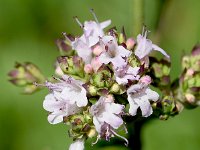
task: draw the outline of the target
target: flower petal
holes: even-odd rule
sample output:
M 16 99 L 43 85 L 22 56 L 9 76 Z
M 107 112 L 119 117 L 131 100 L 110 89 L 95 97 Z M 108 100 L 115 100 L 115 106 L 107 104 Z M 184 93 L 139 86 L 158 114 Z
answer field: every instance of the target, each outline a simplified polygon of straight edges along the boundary
M 135 99 L 136 100 L 133 96 L 129 94 L 128 97 L 128 101 L 130 106 L 129 110 L 129 114 L 133 116 L 135 116 L 137 112 L 138 107 L 139 107 L 137 103 L 135 103 Z
M 111 113 L 107 114 L 107 112 L 103 112 L 105 113 L 102 113 L 102 118 L 100 118 L 100 120 L 104 120 L 105 122 L 109 124 L 115 129 L 119 128 L 123 123 L 123 122 L 122 118 L 121 118 L 116 115 Z
M 76 50 L 78 54 L 78 56 L 82 58 L 86 64 L 90 63 L 92 58 L 92 51 L 88 45 L 80 38 L 76 38 L 74 42 L 72 42 L 72 49 Z
M 157 101 L 159 98 L 159 94 L 158 93 L 154 91 L 149 88 L 147 88 L 145 92 L 146 93 L 149 100 Z
M 137 38 L 138 45 L 135 51 L 135 55 L 139 57 L 141 59 L 148 55 L 152 50 L 152 44 L 151 40 L 147 39 L 145 38 L 147 37 L 143 37 L 140 33 Z
M 118 46 L 117 51 L 118 51 L 118 55 L 120 55 L 122 57 L 127 57 L 131 55 L 131 51 L 130 51 L 126 49 L 122 46 Z
M 152 47 L 153 49 L 162 53 L 166 58 L 170 59 L 170 57 L 164 50 L 157 46 L 158 45 L 153 44 Z
M 63 116 L 61 113 L 60 115 L 54 114 L 49 114 L 48 116 L 48 120 L 50 124 L 55 124 L 59 123 L 63 121 Z
M 131 86 L 127 89 L 127 92 L 128 94 L 137 92 L 138 91 L 142 88 L 142 85 L 140 84 L 135 84 Z
M 135 101 L 139 106 L 142 112 L 142 116 L 147 117 L 151 115 L 153 111 L 147 96 L 143 96 L 139 99 L 135 99 Z
M 111 20 L 107 20 L 105 21 L 100 23 L 101 29 L 103 29 L 110 25 L 111 24 Z
M 76 103 L 78 107 L 82 107 L 87 105 L 88 101 L 86 95 L 86 90 L 82 87 L 80 87 L 76 85 L 73 86 L 73 84 L 71 87 L 67 87 L 63 89 L 62 93 L 61 93 L 63 98 L 65 98 L 69 99 L 69 103 L 72 104 Z
M 101 132 L 101 124 L 97 119 L 96 117 L 93 117 L 93 122 L 95 126 L 96 131 L 99 133 Z
M 70 145 L 69 150 L 84 150 L 84 141 L 82 140 L 77 140 Z
M 55 95 L 52 93 L 48 94 L 45 98 L 45 99 L 43 103 L 43 108 L 47 111 L 52 112 L 56 110 L 60 110 L 59 109 L 62 104 L 62 102 L 56 99 Z M 58 92 L 53 92 L 56 93 Z
M 106 111 L 108 111 L 114 114 L 120 114 L 123 110 L 125 107 L 126 106 L 114 103 L 107 103 L 105 106 Z

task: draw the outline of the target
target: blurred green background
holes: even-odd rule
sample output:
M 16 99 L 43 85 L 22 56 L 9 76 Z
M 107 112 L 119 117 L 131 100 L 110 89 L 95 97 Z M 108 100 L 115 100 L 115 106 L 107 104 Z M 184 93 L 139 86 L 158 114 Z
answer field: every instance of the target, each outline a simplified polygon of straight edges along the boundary
M 0 0 L 0 79 L 1 83 L 0 94 L 0 150 L 62 150 L 67 149 L 71 141 L 67 134 L 67 128 L 64 124 L 50 125 L 47 121 L 47 113 L 43 110 L 42 105 L 44 97 L 48 92 L 47 90 L 42 91 L 31 96 L 19 94 L 23 90 L 9 84 L 7 74 L 13 67 L 15 62 L 31 61 L 41 68 L 46 76 L 54 75 L 53 64 L 56 58 L 59 54 L 55 45 L 54 41 L 61 36 L 61 32 L 77 34 L 81 34 L 81 30 L 72 17 L 77 15 L 81 21 L 93 19 L 89 9 L 94 9 L 100 21 L 108 19 L 112 19 L 112 26 L 116 26 L 119 30 L 124 25 L 127 35 L 132 36 L 134 32 L 134 24 L 133 17 L 134 13 L 133 6 L 133 0 L 38 0 Z M 172 61 L 172 78 L 178 77 L 181 69 L 180 64 L 180 59 L 182 55 L 189 52 L 194 45 L 199 42 L 200 36 L 200 0 L 145 0 L 145 24 L 151 32 L 151 36 L 154 42 L 158 44 L 171 55 Z M 188 111 L 187 109 L 179 115 L 166 121 L 155 120 L 145 125 L 142 131 L 143 150 L 179 150 L 200 150 L 200 108 Z M 98 149 L 97 146 L 91 148 L 88 143 L 86 149 Z M 162 19 L 161 23 L 157 22 L 160 17 Z M 155 30 L 159 26 L 159 33 Z M 166 1 L 167 5 L 163 6 Z

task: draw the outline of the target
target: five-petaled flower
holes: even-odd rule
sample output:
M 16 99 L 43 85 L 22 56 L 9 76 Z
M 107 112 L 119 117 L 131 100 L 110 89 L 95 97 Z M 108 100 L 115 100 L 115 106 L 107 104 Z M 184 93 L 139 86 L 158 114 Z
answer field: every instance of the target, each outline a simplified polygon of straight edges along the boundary
M 139 59 L 142 59 L 149 55 L 151 52 L 151 51 L 155 50 L 161 52 L 168 60 L 170 57 L 164 50 L 157 46 L 158 45 L 153 44 L 151 40 L 147 39 L 147 35 L 148 31 L 143 31 L 142 36 L 140 33 L 137 37 L 137 46 L 135 51 L 135 55 L 139 57 Z
M 71 115 L 81 111 L 81 107 L 83 107 L 87 105 L 88 101 L 86 95 L 86 91 L 84 87 L 82 86 L 81 82 L 70 77 L 64 76 L 63 76 L 59 83 L 56 83 L 46 82 L 46 86 L 50 89 L 51 93 L 46 96 L 44 101 L 43 104 L 44 109 L 51 113 L 48 116 L 48 121 L 52 124 L 54 124 L 59 123 L 63 121 L 63 117 Z
M 112 128 L 117 129 L 123 124 L 123 121 L 121 117 L 121 112 L 122 114 L 124 107 L 125 109 L 124 105 L 122 105 L 114 103 L 114 100 L 112 96 L 108 95 L 107 97 L 105 96 L 101 96 L 97 102 L 93 105 L 91 106 L 90 111 L 93 116 L 93 122 L 98 133 L 101 134 L 101 128 L 105 123 L 109 124 Z
M 156 101 L 160 98 L 159 97 L 158 93 L 152 90 L 148 87 L 148 85 L 141 83 L 137 83 L 139 84 L 135 84 L 128 88 L 127 92 L 128 96 L 128 101 L 130 105 L 129 112 L 132 116 L 135 116 L 137 112 L 137 108 L 138 110 L 139 106 L 142 112 L 142 116 L 147 117 L 151 115 L 153 111 L 150 103 L 149 100 Z
M 101 23 L 100 24 L 96 18 L 96 21 L 86 21 L 83 26 L 76 17 L 76 19 L 77 21 L 83 30 L 84 32 L 82 36 L 77 38 L 76 37 L 74 42 L 73 40 L 71 44 L 73 49 L 77 51 L 78 55 L 83 58 L 84 62 L 87 64 L 91 62 L 92 58 L 92 51 L 95 45 L 99 42 L 99 38 L 104 36 L 104 32 L 103 29 L 110 25 L 111 21 L 109 20 L 105 21 Z
M 123 47 L 124 46 L 118 45 L 118 44 L 116 40 L 116 37 L 112 36 L 105 36 L 101 39 L 102 43 L 101 43 L 105 50 L 103 51 L 99 57 L 99 59 L 101 62 L 102 63 L 107 64 L 111 62 L 113 64 L 114 68 L 118 68 L 119 66 L 119 68 L 124 66 L 127 65 L 127 61 L 126 58 L 131 55 L 131 51 L 128 50 Z

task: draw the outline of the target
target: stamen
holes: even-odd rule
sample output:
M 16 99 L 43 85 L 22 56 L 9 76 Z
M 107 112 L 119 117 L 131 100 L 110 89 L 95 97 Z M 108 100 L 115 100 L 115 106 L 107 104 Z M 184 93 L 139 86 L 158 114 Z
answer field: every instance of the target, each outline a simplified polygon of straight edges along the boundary
M 53 79 L 58 81 L 62 82 L 65 81 L 61 79 L 56 77 L 53 75 L 52 76 Z
M 126 142 L 124 143 L 126 147 L 127 146 L 128 146 L 129 143 L 127 139 L 124 137 L 118 134 L 113 130 L 110 131 L 116 136 L 124 140 Z
M 40 84 L 36 82 L 33 82 L 33 85 L 38 86 L 43 86 L 43 87 L 47 85 L 45 84 Z
M 71 43 L 73 41 L 70 40 L 65 32 L 62 32 L 63 37 L 64 36 L 67 41 Z
M 150 32 L 146 27 L 144 24 L 142 31 L 142 36 L 145 38 L 147 38 L 147 34 Z
M 85 27 L 83 25 L 79 20 L 77 16 L 74 17 L 75 20 L 81 28 Z
M 95 12 L 94 14 L 94 9 L 90 9 L 90 11 L 92 14 L 96 22 L 99 24 L 99 22 L 97 18 Z
M 102 39 L 103 38 L 99 36 L 98 39 L 99 37 L 99 44 L 101 47 L 105 47 L 106 46 L 103 41 Z
M 109 141 L 111 139 L 109 138 L 110 136 L 109 128 L 110 130 L 109 126 L 107 126 L 105 135 L 106 137 L 106 141 Z
M 99 142 L 100 136 L 101 135 L 98 135 L 96 141 L 91 144 L 92 146 L 96 144 L 97 144 L 98 140 Z
M 145 26 L 143 26 L 142 31 L 142 35 L 144 38 Z
M 123 126 L 125 133 L 128 134 L 128 131 L 125 124 L 127 123 L 124 123 Z

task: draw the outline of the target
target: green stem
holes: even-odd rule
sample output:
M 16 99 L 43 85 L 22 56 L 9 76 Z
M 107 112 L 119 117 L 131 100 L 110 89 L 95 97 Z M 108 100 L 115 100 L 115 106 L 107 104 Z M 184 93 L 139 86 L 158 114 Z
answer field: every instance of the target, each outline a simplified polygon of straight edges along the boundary
M 167 21 L 166 18 L 168 11 L 172 4 L 173 0 L 164 0 L 162 6 L 162 7 L 159 14 L 160 14 L 158 21 L 157 26 L 156 32 L 154 37 L 154 41 L 156 41 L 156 43 L 159 43 L 161 39 L 161 35 L 163 31 L 166 26 L 165 25 Z
M 133 0 L 133 17 L 134 25 L 133 29 L 134 27 L 134 31 L 133 35 L 135 36 L 138 35 L 141 31 L 142 27 L 144 23 L 144 0 Z

